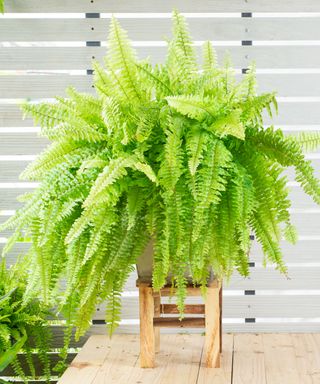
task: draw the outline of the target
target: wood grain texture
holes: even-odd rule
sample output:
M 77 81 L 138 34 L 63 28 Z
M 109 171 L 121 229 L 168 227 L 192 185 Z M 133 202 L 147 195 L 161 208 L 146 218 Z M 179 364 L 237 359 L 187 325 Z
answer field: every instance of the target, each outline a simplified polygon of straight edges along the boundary
M 205 337 L 204 358 L 205 364 L 207 368 L 220 368 L 220 294 L 219 296 L 220 289 L 220 285 L 217 286 L 213 284 L 207 288 L 205 303 Z
M 82 384 L 91 384 L 93 381 L 104 361 L 117 344 L 116 343 L 129 339 L 127 337 L 119 336 L 111 340 L 104 336 L 102 337 L 97 335 L 90 337 L 85 346 L 79 353 L 70 365 L 59 381 L 59 384 L 68 384 L 73 383 Z
M 264 349 L 262 335 L 254 334 L 242 334 L 240 335 L 234 335 L 234 343 L 233 384 L 245 384 L 249 383 L 260 384 L 267 384 L 265 372 Z
M 162 347 L 160 352 L 157 357 L 157 366 L 153 369 L 140 369 L 137 365 L 132 369 L 128 375 L 128 382 L 132 383 L 151 384 L 149 383 L 160 384 L 176 383 L 191 384 L 196 383 L 199 370 L 199 363 L 201 358 L 201 354 L 203 346 L 203 337 L 199 337 L 195 338 L 191 335 L 183 334 L 179 335 L 166 335 L 162 336 Z
M 201 296 L 201 291 L 200 287 L 187 287 L 187 296 Z M 171 287 L 165 287 L 161 289 L 161 297 L 172 296 L 174 293 L 175 295 L 175 289 Z
M 153 319 L 154 317 L 154 300 L 152 290 L 153 289 L 143 284 L 140 284 L 139 289 L 139 302 L 140 324 L 140 366 L 143 368 L 153 368 L 155 365 L 155 340 Z
M 112 352 L 104 361 L 103 365 L 99 369 L 97 374 L 94 378 L 91 384 L 114 383 L 123 383 L 129 384 L 128 377 L 133 366 L 136 366 L 139 362 L 139 350 L 138 337 L 133 335 L 129 336 L 123 336 L 128 338 L 124 343 L 121 339 L 119 340 L 115 335 L 115 342 L 112 348 Z M 86 381 L 85 384 L 89 384 Z
M 160 317 L 161 313 L 161 300 L 160 295 L 153 295 L 154 301 L 154 317 Z M 160 350 L 160 328 L 158 328 L 154 327 L 155 348 L 155 352 L 158 353 Z
M 299 375 L 300 382 L 306 384 L 312 384 L 320 382 L 320 355 L 317 349 L 319 340 L 316 340 L 318 335 L 298 334 L 292 334 L 291 337 L 292 341 L 295 351 L 297 367 Z
M 148 384 L 152 383 L 157 384 L 240 384 L 244 383 L 265 384 L 291 383 L 296 384 L 318 384 L 320 375 L 320 334 L 287 334 L 281 335 L 272 333 L 268 335 L 242 334 L 224 334 L 221 367 L 216 369 L 206 368 L 203 351 L 204 337 L 200 335 L 163 335 L 163 348 L 157 358 L 158 366 L 153 369 L 140 369 L 138 359 L 139 341 L 138 337 L 130 335 L 115 335 L 112 341 L 107 340 L 106 336 L 101 335 L 89 340 L 75 360 L 65 374 L 69 379 L 68 383 L 89 384 L 124 384 L 131 383 Z M 60 379 L 59 384 L 66 383 L 65 379 Z M 100 348 L 94 350 L 95 345 Z
M 157 317 L 159 318 L 154 318 L 154 319 L 153 323 L 155 327 L 170 328 L 203 328 L 205 325 L 205 320 L 203 317 L 195 318 L 188 318 L 186 317 L 180 320 L 179 318 L 165 317 Z
M 278 384 L 288 383 L 293 384 L 301 384 L 298 370 L 296 354 L 291 335 L 289 334 L 275 334 L 273 335 L 262 335 L 264 350 L 264 360 L 267 383 Z
M 203 314 L 205 313 L 204 306 L 203 304 L 186 304 L 184 307 L 184 313 L 187 314 Z M 176 304 L 161 304 L 160 313 L 165 314 L 179 314 L 179 311 Z
M 222 341 L 223 345 L 221 357 L 221 364 L 220 368 L 210 369 L 212 368 L 206 368 L 204 359 L 206 355 L 202 354 L 202 359 L 199 371 L 199 374 L 197 384 L 230 384 L 232 381 L 232 372 L 233 350 L 233 342 L 234 336 L 231 334 L 223 334 Z

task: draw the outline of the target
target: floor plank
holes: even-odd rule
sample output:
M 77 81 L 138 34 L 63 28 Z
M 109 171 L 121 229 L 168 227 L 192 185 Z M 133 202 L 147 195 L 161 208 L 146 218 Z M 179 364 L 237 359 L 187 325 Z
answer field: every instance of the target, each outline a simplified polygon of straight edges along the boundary
M 153 369 L 141 369 L 138 363 L 127 381 L 131 383 L 148 384 L 150 383 L 155 384 L 181 383 L 192 384 L 196 383 L 203 346 L 204 341 L 204 337 L 199 336 L 195 338 L 191 335 L 183 334 L 178 335 L 161 335 L 160 342 L 160 351 L 156 358 L 156 367 Z
M 262 334 L 263 341 L 265 361 L 266 375 L 267 383 L 278 384 L 290 383 L 291 384 L 301 384 L 297 364 L 297 360 L 291 336 L 290 334 Z
M 72 383 L 83 384 L 91 384 L 98 373 L 99 369 L 103 364 L 105 358 L 107 358 L 111 351 L 111 346 L 113 352 L 114 348 L 115 339 L 108 339 L 99 335 L 95 335 L 90 337 L 85 346 L 78 354 L 60 379 L 58 384 L 68 384 Z
M 161 335 L 160 351 L 156 356 L 156 367 L 152 369 L 141 369 L 139 358 L 139 335 L 115 335 L 111 340 L 105 335 L 96 335 L 91 337 L 59 381 L 59 384 L 225 384 L 320 384 L 320 334 L 254 334 L 223 334 L 223 352 L 221 362 L 221 368 L 206 368 L 204 360 L 204 337 L 199 334 L 179 334 Z
M 102 384 L 107 383 L 128 384 L 128 377 L 139 359 L 139 335 L 127 335 L 126 338 L 117 338 L 121 335 L 114 335 L 115 339 L 112 348 L 112 353 L 107 355 L 102 365 L 99 369 L 97 374 L 91 384 Z
M 260 384 L 266 384 L 265 363 L 264 349 L 262 335 L 260 334 L 237 334 L 234 338 L 233 380 L 231 384 L 245 384 L 249 383 Z
M 293 334 L 292 336 L 293 342 L 295 349 L 298 369 L 301 383 L 312 384 L 320 384 L 320 336 L 317 334 Z
M 307 339 L 304 334 L 292 334 L 291 336 L 295 350 L 297 366 L 298 371 L 301 383 L 306 384 L 313 384 L 313 380 L 311 374 L 311 368 L 312 360 L 310 354 L 312 353 L 309 347 Z

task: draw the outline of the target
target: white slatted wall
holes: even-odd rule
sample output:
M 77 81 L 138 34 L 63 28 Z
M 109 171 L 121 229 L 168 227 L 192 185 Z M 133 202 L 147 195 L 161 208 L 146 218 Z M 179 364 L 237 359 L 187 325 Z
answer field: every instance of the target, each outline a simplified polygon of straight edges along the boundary
M 198 46 L 203 40 L 213 40 L 221 60 L 225 49 L 229 51 L 240 75 L 253 59 L 257 62 L 260 91 L 278 90 L 280 112 L 274 123 L 290 133 L 320 129 L 320 2 L 313 0 L 268 0 L 197 0 L 138 0 L 134 2 L 127 0 L 6 0 L 6 15 L 0 18 L 0 211 L 0 222 L 5 220 L 20 205 L 16 200 L 16 196 L 36 186 L 19 181 L 18 175 L 25 167 L 48 143 L 45 139 L 37 137 L 38 128 L 34 127 L 31 120 L 22 120 L 18 105 L 21 99 L 49 99 L 57 95 L 63 95 L 66 85 L 73 85 L 81 91 L 92 92 L 91 59 L 102 59 L 106 49 L 105 42 L 111 13 L 116 13 L 122 24 L 128 31 L 141 57 L 150 55 L 154 62 L 163 60 L 165 47 L 162 41 L 165 35 L 170 35 L 170 12 L 174 7 L 187 15 L 192 35 Z M 293 246 L 283 243 L 285 259 L 289 267 L 289 281 L 269 267 L 265 269 L 261 266 L 262 252 L 255 242 L 251 254 L 251 278 L 246 280 L 235 275 L 224 291 L 224 322 L 226 331 L 320 331 L 320 208 L 311 201 L 293 181 L 293 172 L 289 171 L 291 194 L 293 201 L 293 220 L 299 229 L 300 237 L 297 246 Z M 134 332 L 138 330 L 138 301 L 134 275 L 127 284 L 123 300 L 123 322 L 119 331 Z M 97 311 L 93 332 L 102 332 L 100 323 L 103 318 L 103 307 Z M 29 245 L 20 243 L 9 256 L 11 262 Z M 320 176 L 320 152 L 309 155 Z M 9 233 L 2 233 L 0 241 L 4 242 Z

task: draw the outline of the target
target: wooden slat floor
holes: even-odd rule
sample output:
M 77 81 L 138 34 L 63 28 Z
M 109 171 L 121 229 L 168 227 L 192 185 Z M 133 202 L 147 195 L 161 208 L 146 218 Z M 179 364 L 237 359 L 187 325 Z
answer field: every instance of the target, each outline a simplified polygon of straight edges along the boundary
M 140 369 L 139 364 L 139 335 L 116 335 L 110 340 L 106 336 L 96 335 L 91 337 L 57 384 L 177 384 L 294 384 L 320 384 L 320 334 L 225 334 L 223 338 L 223 351 L 221 369 L 208 369 L 203 366 L 202 357 L 204 337 L 200 335 L 176 334 L 178 335 L 161 335 L 161 349 L 157 357 L 157 367 L 153 369 Z

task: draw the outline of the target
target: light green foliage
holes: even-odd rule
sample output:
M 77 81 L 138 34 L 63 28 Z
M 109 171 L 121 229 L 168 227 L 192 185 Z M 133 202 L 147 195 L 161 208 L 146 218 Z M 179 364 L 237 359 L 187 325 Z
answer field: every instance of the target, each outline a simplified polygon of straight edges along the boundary
M 48 320 L 49 308 L 40 301 L 35 298 L 26 303 L 23 298 L 26 287 L 27 270 L 27 266 L 26 262 L 20 262 L 15 266 L 8 269 L 6 265 L 5 259 L 1 259 L 0 264 L 0 372 L 10 365 L 16 374 L 26 383 L 31 379 L 36 379 L 35 370 L 35 362 L 33 356 L 37 353 L 41 362 L 43 374 L 46 378 L 49 383 L 52 371 L 48 355 L 50 347 L 51 333 Z M 22 363 L 28 366 L 27 370 L 22 368 Z M 59 363 L 62 369 L 64 357 Z
M 139 255 L 151 239 L 154 245 L 154 263 L 153 284 L 157 290 L 164 285 L 169 274 L 177 288 L 179 309 L 183 311 L 186 287 L 185 271 L 190 271 L 194 281 L 204 287 L 211 267 L 218 276 L 230 276 L 235 269 L 245 276 L 248 272 L 249 234 L 254 232 L 264 251 L 266 259 L 285 272 L 279 242 L 283 236 L 293 243 L 297 237 L 290 221 L 287 179 L 281 174 L 286 167 L 295 166 L 298 180 L 304 189 L 316 202 L 320 202 L 320 187 L 309 162 L 304 159 L 303 148 L 313 149 L 319 142 L 319 136 L 284 137 L 282 130 L 264 129 L 262 115 L 265 110 L 271 115 L 277 107 L 274 93 L 258 95 L 253 65 L 240 83 L 236 81 L 228 59 L 223 67 L 218 66 L 214 50 L 209 42 L 204 44 L 202 71 L 198 66 L 184 18 L 175 11 L 173 15 L 173 37 L 168 43 L 168 54 L 164 64 L 153 66 L 147 60 L 139 61 L 124 31 L 116 20 L 112 19 L 109 37 L 109 48 L 104 67 L 94 62 L 96 96 L 83 95 L 70 88 L 67 99 L 58 98 L 55 104 L 27 104 L 24 108 L 42 127 L 42 134 L 54 142 L 23 174 L 26 179 L 42 181 L 39 189 L 24 197 L 25 206 L 1 228 L 16 228 L 16 234 L 10 245 L 25 235 L 33 241 L 27 255 L 32 267 L 25 298 L 29 301 L 38 289 L 49 303 L 58 295 L 62 297 L 61 307 L 70 325 L 76 325 L 78 337 L 89 327 L 92 314 L 97 304 L 107 299 L 106 320 L 112 333 L 120 319 L 121 291 Z M 61 289 L 62 280 L 66 279 L 66 290 Z
M 304 149 L 308 151 L 313 151 L 317 149 L 320 145 L 320 132 L 309 132 L 311 133 L 305 132 L 301 132 L 303 133 L 300 133 L 297 139 L 299 143 L 303 148 Z

